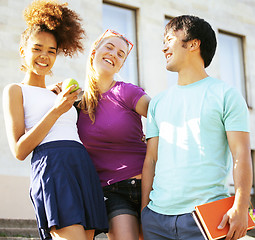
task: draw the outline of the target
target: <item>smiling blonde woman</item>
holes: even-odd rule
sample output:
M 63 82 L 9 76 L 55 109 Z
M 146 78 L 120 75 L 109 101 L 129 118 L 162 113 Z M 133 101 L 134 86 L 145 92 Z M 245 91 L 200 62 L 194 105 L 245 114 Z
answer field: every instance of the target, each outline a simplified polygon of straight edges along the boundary
M 109 220 L 109 228 L 108 238 L 112 240 L 134 240 L 143 239 L 140 224 L 141 194 L 141 173 L 146 151 L 146 144 L 143 140 L 144 136 L 142 128 L 141 116 L 147 117 L 147 110 L 150 97 L 145 93 L 143 89 L 135 85 L 115 80 L 115 74 L 119 72 L 132 48 L 133 44 L 122 35 L 112 30 L 107 30 L 103 35 L 99 37 L 92 46 L 91 53 L 89 57 L 88 64 L 86 88 L 82 100 L 79 105 L 81 109 L 78 121 L 78 129 L 79 135 L 83 143 L 90 155 L 98 173 L 104 192 L 105 201 Z

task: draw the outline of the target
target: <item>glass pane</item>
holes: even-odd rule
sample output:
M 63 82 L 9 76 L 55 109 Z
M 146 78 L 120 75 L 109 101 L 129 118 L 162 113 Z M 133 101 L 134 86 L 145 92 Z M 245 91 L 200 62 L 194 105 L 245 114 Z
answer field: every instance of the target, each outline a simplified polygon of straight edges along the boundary
M 232 86 L 236 88 L 242 93 L 244 97 L 246 96 L 245 87 L 244 64 L 243 59 L 242 38 L 238 36 L 230 35 L 232 34 L 219 33 L 218 36 L 219 53 L 220 61 L 220 78 Z M 227 181 L 230 193 L 234 195 L 234 184 L 233 175 L 231 170 Z M 232 168 L 233 170 L 233 165 Z
M 136 33 L 135 12 L 136 11 L 104 3 L 103 6 L 103 30 L 112 29 L 122 34 L 134 44 L 134 46 L 127 59 L 124 65 L 119 73 L 119 80 L 136 84 L 138 84 L 138 80 L 137 59 L 137 54 Z
M 219 51 L 220 61 L 220 71 L 221 79 L 224 81 L 240 90 L 240 92 L 243 94 L 244 98 L 246 94 L 245 91 L 245 86 L 244 65 L 243 58 L 242 39 L 241 37 L 223 33 L 219 33 L 218 36 Z

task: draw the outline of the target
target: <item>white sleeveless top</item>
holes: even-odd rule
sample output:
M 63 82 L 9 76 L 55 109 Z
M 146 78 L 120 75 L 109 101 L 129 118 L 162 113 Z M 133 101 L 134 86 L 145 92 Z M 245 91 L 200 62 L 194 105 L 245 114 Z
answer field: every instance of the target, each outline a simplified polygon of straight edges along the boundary
M 23 96 L 23 101 L 24 113 L 25 125 L 26 131 L 28 131 L 43 118 L 43 117 L 53 106 L 57 97 L 53 92 L 45 88 L 38 87 L 27 85 L 21 84 L 17 84 L 21 87 Z M 60 140 L 73 140 L 81 143 L 80 139 L 78 135 L 77 126 L 76 124 L 77 120 L 77 113 L 76 108 L 72 106 L 70 110 L 60 116 L 43 140 L 39 145 L 48 142 Z

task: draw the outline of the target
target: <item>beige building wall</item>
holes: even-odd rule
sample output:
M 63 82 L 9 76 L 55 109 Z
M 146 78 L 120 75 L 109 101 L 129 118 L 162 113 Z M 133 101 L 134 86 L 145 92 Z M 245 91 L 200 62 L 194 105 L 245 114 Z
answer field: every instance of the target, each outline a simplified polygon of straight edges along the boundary
M 147 92 L 152 97 L 167 87 L 167 74 L 165 68 L 165 61 L 161 50 L 162 48 L 164 25 L 165 17 L 173 17 L 178 15 L 187 14 L 196 15 L 208 21 L 217 33 L 221 30 L 245 36 L 244 46 L 245 58 L 245 66 L 248 102 L 251 107 L 255 108 L 255 67 L 254 63 L 255 55 L 255 0 L 249 0 L 242 1 L 238 0 L 188 0 L 110 0 L 106 2 L 135 9 L 137 13 L 137 36 L 138 42 L 137 46 L 139 61 L 139 83 Z M 29 183 L 30 161 L 29 157 L 23 162 L 14 159 L 9 149 L 3 121 L 2 102 L 2 92 L 5 85 L 14 82 L 20 82 L 24 75 L 19 69 L 20 64 L 19 49 L 19 40 L 21 32 L 25 29 L 25 24 L 22 18 L 22 12 L 31 0 L 0 0 L 0 96 L 1 100 L 0 123 L 1 136 L 0 141 L 0 218 L 18 218 L 29 219 L 34 218 L 33 208 L 29 198 Z M 83 20 L 84 26 L 87 32 L 87 37 L 85 44 L 87 52 L 72 59 L 66 59 L 59 57 L 53 70 L 54 74 L 53 77 L 48 77 L 47 84 L 55 83 L 71 76 L 77 79 L 82 85 L 85 77 L 85 67 L 88 49 L 91 43 L 102 31 L 102 0 L 67 0 L 70 7 L 79 13 Z M 220 79 L 219 64 L 219 56 L 217 51 L 211 66 L 207 70 L 209 74 Z M 250 108 L 251 138 L 252 149 L 255 149 L 255 114 L 254 109 Z

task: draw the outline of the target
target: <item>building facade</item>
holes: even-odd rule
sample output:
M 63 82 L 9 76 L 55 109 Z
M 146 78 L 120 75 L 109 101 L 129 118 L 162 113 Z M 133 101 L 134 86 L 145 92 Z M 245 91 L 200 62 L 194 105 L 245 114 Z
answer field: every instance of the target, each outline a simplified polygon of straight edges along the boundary
M 53 76 L 47 77 L 47 84 L 51 84 L 71 77 L 76 79 L 83 88 L 85 76 L 87 55 L 91 44 L 105 29 L 113 29 L 123 34 L 134 43 L 134 48 L 118 77 L 123 80 L 142 86 L 151 97 L 175 83 L 177 74 L 166 71 L 164 56 L 162 52 L 164 27 L 170 18 L 184 14 L 195 15 L 203 18 L 211 24 L 217 35 L 218 45 L 215 57 L 207 70 L 208 74 L 214 77 L 219 78 L 238 88 L 246 100 L 250 110 L 251 141 L 252 155 L 255 161 L 255 82 L 255 67 L 254 63 L 255 53 L 255 0 L 249 0 L 192 0 L 188 1 L 182 0 L 109 0 L 105 1 L 99 0 L 66 0 L 71 8 L 78 12 L 82 19 L 88 37 L 84 40 L 85 48 L 84 53 L 70 59 L 59 56 L 53 69 Z M 9 148 L 5 131 L 2 107 L 1 103 L 0 120 L 1 137 L 0 142 L 0 218 L 34 219 L 33 208 L 29 198 L 30 155 L 24 162 L 16 160 L 12 155 Z M 22 16 L 22 10 L 32 1 L 28 0 L 0 0 L 0 93 L 1 101 L 4 86 L 13 82 L 20 82 L 25 75 L 19 69 L 21 62 L 19 54 L 19 39 L 26 26 Z M 232 181 L 230 177 L 230 189 L 233 193 Z

